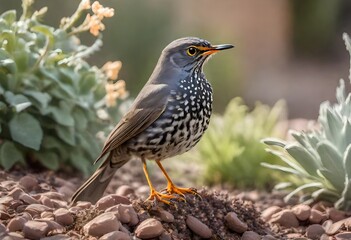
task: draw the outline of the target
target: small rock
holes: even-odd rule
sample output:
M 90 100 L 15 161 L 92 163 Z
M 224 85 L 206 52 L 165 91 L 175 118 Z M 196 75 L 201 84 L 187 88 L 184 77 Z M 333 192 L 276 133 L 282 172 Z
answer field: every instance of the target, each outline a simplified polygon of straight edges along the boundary
M 164 231 L 163 227 L 160 221 L 157 220 L 153 218 L 149 218 L 140 223 L 135 230 L 135 235 L 139 238 L 144 239 L 155 238 L 161 235 Z
M 295 215 L 291 210 L 286 209 L 274 214 L 271 218 L 271 222 L 280 224 L 282 226 L 290 228 L 291 227 L 297 227 L 299 226 L 299 222 Z
M 97 201 L 97 203 L 95 205 L 98 210 L 105 210 L 110 207 L 115 205 L 115 201 L 113 197 L 110 195 L 106 195 L 108 196 L 103 197 Z
M 261 240 L 276 240 L 278 239 L 271 235 L 266 235 L 264 236 L 263 236 Z
M 47 211 L 51 211 L 51 208 L 48 207 L 41 204 L 30 204 L 32 205 L 28 205 L 25 209 L 25 211 L 29 213 L 33 217 L 37 215 L 40 215 L 42 212 Z
M 46 219 L 54 220 L 54 214 L 53 213 L 48 211 L 45 211 L 41 213 L 40 216 L 41 218 Z
M 7 228 L 8 228 L 10 232 L 20 231 L 22 230 L 24 225 L 27 221 L 28 220 L 22 217 L 16 217 L 12 219 L 11 219 L 7 226 Z
M 14 198 L 12 199 L 18 200 L 21 194 L 25 192 L 20 188 L 16 187 L 15 188 L 11 190 L 8 194 L 8 196 L 10 196 Z
M 190 215 L 188 215 L 186 221 L 186 225 L 196 234 L 203 238 L 209 238 L 212 236 L 212 232 L 210 228 L 205 224 L 196 218 Z
M 280 207 L 276 206 L 273 206 L 269 207 L 262 212 L 261 216 L 264 221 L 269 221 L 272 215 L 276 213 L 281 211 L 283 209 Z
M 91 202 L 83 201 L 78 201 L 76 205 L 78 207 L 82 209 L 88 209 L 92 206 Z
M 116 206 L 118 204 L 131 204 L 130 200 L 124 196 L 122 196 L 115 194 L 110 195 L 114 198 Z
M 336 239 L 337 240 L 347 240 L 351 239 L 351 232 L 342 232 L 344 233 L 339 233 L 334 236 Z
M 36 178 L 32 176 L 27 176 L 29 175 L 22 177 L 19 181 L 19 185 L 23 186 L 26 191 L 29 192 L 30 192 L 35 189 L 38 188 L 38 182 Z
M 324 222 L 326 219 L 327 221 L 327 215 L 318 210 L 314 209 L 312 209 L 311 212 L 309 219 L 310 222 L 314 224 L 318 224 Z
M 116 194 L 122 196 L 126 196 L 130 194 L 134 194 L 134 189 L 127 185 L 122 185 L 116 190 Z
M 229 228 L 231 230 L 238 233 L 243 233 L 243 232 L 247 231 L 248 227 L 246 223 L 243 222 L 238 218 L 236 213 L 234 212 L 230 212 L 225 216 L 225 220 L 226 224 Z
M 99 238 L 99 240 L 130 240 L 131 238 L 132 237 L 127 234 L 123 232 L 119 231 L 113 231 L 115 232 L 111 232 L 106 234 Z
M 127 224 L 131 226 L 138 224 L 139 220 L 138 216 L 134 209 L 132 205 L 119 204 L 118 206 L 117 204 L 118 215 L 119 213 L 119 219 L 122 223 Z
M 322 237 L 321 235 L 320 240 L 330 240 L 328 235 L 326 234 L 322 234 Z
M 37 220 L 40 221 L 45 222 L 47 223 L 49 227 L 49 231 L 52 232 L 58 233 L 62 233 L 66 230 L 65 229 L 63 226 L 56 222 L 51 220 L 39 219 L 41 220 Z
M 4 196 L 6 197 L 1 197 L 0 200 L 0 204 L 1 204 L 8 207 L 11 205 L 14 200 L 14 198 L 10 196 Z
M 325 232 L 329 235 L 333 235 L 339 231 L 341 229 L 345 222 L 345 218 L 344 220 L 341 220 L 330 225 L 331 224 L 325 224 Z
M 113 213 L 107 212 L 109 213 L 104 213 L 96 217 L 85 225 L 83 228 L 83 230 L 85 234 L 94 236 L 99 237 L 107 233 L 114 231 L 119 230 L 120 226 L 120 223 L 117 218 Z
M 58 192 L 62 194 L 63 195 L 65 200 L 67 200 L 73 195 L 74 191 L 73 189 L 65 185 L 65 186 L 60 187 L 58 190 Z
M 321 225 L 319 224 L 313 224 L 309 226 L 306 230 L 306 237 L 315 240 L 313 239 L 318 240 L 319 240 L 321 236 L 325 233 L 325 231 Z
M 55 210 L 53 214 L 54 214 L 54 218 L 56 222 L 64 226 L 70 225 L 72 224 L 74 220 L 72 215 L 71 214 L 67 209 L 61 208 L 56 210 Z
M 10 232 L 3 238 L 0 239 L 5 240 L 25 240 L 25 239 L 22 234 L 21 234 L 17 232 Z M 1 238 L 1 233 L 0 236 Z
M 39 200 L 41 204 L 42 204 L 50 208 L 55 208 L 54 204 L 51 200 L 51 199 L 46 196 L 42 195 L 44 196 L 41 196 Z
M 341 220 L 345 218 L 346 217 L 345 212 L 338 210 L 333 207 L 332 208 L 328 208 L 327 211 L 326 211 L 329 217 L 329 219 L 330 219 L 334 222 L 340 221 Z
M 65 234 L 58 234 L 56 235 L 52 235 L 54 236 L 46 237 L 39 240 L 71 240 L 72 238 Z
M 49 230 L 49 228 L 48 224 L 44 222 L 33 221 L 29 221 L 24 224 L 23 231 L 25 237 L 31 239 L 39 239 L 45 237 Z
M 309 219 L 311 212 L 311 207 L 308 205 L 304 204 L 300 204 L 292 208 L 292 212 L 294 213 L 298 220 L 303 221 L 307 221 L 305 220 Z
M 244 233 L 241 238 L 241 240 L 261 240 L 261 236 L 255 232 L 251 231 L 248 231 L 244 232 Z
M 174 216 L 170 213 L 169 212 L 162 209 L 159 211 L 159 215 L 158 215 L 163 222 L 171 223 L 174 222 Z
M 27 204 L 39 204 L 39 201 L 38 201 L 32 197 L 28 194 L 26 193 L 24 193 L 19 196 L 19 200 L 20 200 Z
M 8 220 L 10 217 L 11 216 L 7 213 L 3 211 L 0 211 L 0 220 Z
M 33 218 L 30 214 L 26 212 L 23 212 L 19 215 L 22 217 L 28 220 L 32 220 Z
M 54 199 L 51 199 L 52 202 L 54 206 L 54 208 L 67 208 L 68 204 L 67 205 L 67 201 Z
M 49 199 L 64 200 L 64 195 L 60 193 L 56 192 L 47 192 L 43 193 L 40 195 L 48 197 Z

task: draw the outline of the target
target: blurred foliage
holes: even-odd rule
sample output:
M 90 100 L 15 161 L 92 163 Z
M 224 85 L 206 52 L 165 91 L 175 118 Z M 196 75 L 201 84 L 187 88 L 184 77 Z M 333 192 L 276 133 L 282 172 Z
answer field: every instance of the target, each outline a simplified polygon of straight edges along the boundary
M 342 0 L 335 0 L 331 1 L 327 0 L 295 0 L 291 2 L 293 6 L 293 30 L 294 32 L 293 39 L 296 49 L 299 53 L 308 54 L 316 56 L 320 56 L 320 54 L 327 54 L 331 44 L 332 46 L 333 37 L 336 34 L 340 11 L 341 10 Z M 318 38 L 318 42 L 314 40 Z
M 257 103 L 254 109 L 250 111 L 240 98 L 234 98 L 228 105 L 223 115 L 214 115 L 211 119 L 211 123 L 209 128 L 197 146 L 195 153 L 197 158 L 205 166 L 204 181 L 209 184 L 226 184 L 240 188 L 251 188 L 255 187 L 262 188 L 271 186 L 273 181 L 279 174 L 271 174 L 269 170 L 264 168 L 259 164 L 263 161 L 276 162 L 264 149 L 264 145 L 260 141 L 264 136 L 271 135 L 279 136 L 280 133 L 276 127 L 278 122 L 285 114 L 285 103 L 282 101 L 277 102 L 273 108 Z
M 286 201 L 292 196 L 302 191 L 306 194 L 302 200 L 325 200 L 334 203 L 335 207 L 347 211 L 351 210 L 351 109 L 351 92 L 346 95 L 345 84 L 342 79 L 336 93 L 337 103 L 333 104 L 329 102 L 321 103 L 318 121 L 321 129 L 308 132 L 291 132 L 297 142 L 290 143 L 277 139 L 265 139 L 264 141 L 269 147 L 268 151 L 281 158 L 288 166 L 265 164 L 265 166 L 291 174 L 295 176 L 295 181 L 280 184 L 278 187 L 289 187 L 295 185 L 296 189 L 286 196 Z M 351 58 L 351 41 L 348 35 L 344 33 L 344 39 Z M 351 65 L 349 81 L 351 81 Z
M 18 163 L 23 164 L 37 162 L 49 169 L 56 170 L 69 164 L 87 175 L 92 169 L 92 160 L 96 158 L 100 150 L 100 142 L 96 136 L 100 130 L 111 127 L 111 117 L 115 122 L 119 115 L 118 108 L 111 108 L 119 97 L 125 96 L 124 81 L 114 85 L 107 80 L 116 80 L 121 63 L 117 62 L 113 63 L 109 62 L 100 69 L 87 63 L 84 59 L 99 50 L 102 42 L 99 32 L 104 29 L 101 20 L 105 17 L 113 16 L 113 9 L 104 8 L 99 4 L 93 5 L 93 14 L 88 16 L 82 21 L 81 16 L 85 15 L 90 9 L 90 2 L 83 0 L 74 14 L 69 18 L 63 18 L 60 28 L 54 28 L 39 21 L 47 11 L 46 7 L 32 13 L 30 7 L 33 1 L 29 0 L 22 0 L 23 14 L 18 19 L 16 10 L 5 11 L 0 17 L 0 136 L 1 140 L 0 151 L 0 164 L 4 169 L 9 169 Z M 85 31 L 89 31 L 98 37 L 90 47 L 81 44 L 77 34 Z

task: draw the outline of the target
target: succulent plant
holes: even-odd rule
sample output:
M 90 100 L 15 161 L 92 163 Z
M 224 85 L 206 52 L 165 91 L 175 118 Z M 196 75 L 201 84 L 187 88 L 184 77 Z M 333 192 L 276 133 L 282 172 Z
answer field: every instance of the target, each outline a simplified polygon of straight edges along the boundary
M 272 184 L 273 175 L 267 173 L 268 171 L 260 165 L 261 161 L 265 161 L 274 162 L 270 155 L 265 152 L 264 148 L 264 144 L 260 143 L 261 138 L 268 135 L 281 136 L 280 132 L 277 128 L 277 123 L 285 114 L 285 105 L 283 101 L 277 102 L 273 108 L 258 102 L 254 109 L 250 111 L 241 98 L 233 98 L 227 106 L 223 115 L 216 114 L 212 117 L 210 127 L 196 147 L 195 151 L 192 155 L 202 162 L 204 169 L 204 179 L 207 184 L 225 184 L 241 188 L 250 188 L 255 187 L 262 188 L 267 187 Z
M 297 142 L 287 142 L 269 137 L 262 141 L 269 146 L 268 151 L 279 157 L 285 162 L 287 166 L 279 165 L 275 165 L 264 163 L 263 165 L 270 168 L 280 170 L 292 174 L 293 177 L 291 182 L 279 184 L 278 187 L 298 186 L 290 194 L 286 196 L 286 200 L 300 191 L 306 192 L 303 200 L 326 200 L 334 203 L 335 207 L 345 210 L 351 210 L 351 93 L 346 94 L 346 92 L 344 80 L 340 79 L 340 84 L 336 91 L 336 96 L 337 102 L 333 104 L 327 101 L 321 104 L 318 121 L 319 125 L 319 129 L 312 130 L 305 132 L 290 132 Z M 348 35 L 344 34 L 343 36 L 347 49 L 351 55 L 351 42 Z M 349 78 L 351 82 L 351 73 Z
M 124 94 L 124 82 L 113 84 L 108 80 L 116 79 L 120 64 L 116 66 L 112 63 L 108 63 L 100 69 L 87 63 L 84 59 L 99 49 L 102 43 L 99 31 L 103 30 L 101 23 L 102 18 L 97 18 L 97 14 L 110 16 L 113 9 L 103 8 L 97 1 L 95 3 L 94 15 L 87 17 L 82 24 L 77 24 L 83 14 L 91 8 L 90 1 L 83 0 L 72 17 L 63 19 L 61 27 L 56 29 L 40 22 L 40 18 L 47 11 L 46 7 L 31 14 L 29 9 L 33 1 L 29 0 L 23 0 L 22 4 L 23 10 L 22 16 L 18 20 L 15 10 L 7 11 L 0 16 L 0 166 L 8 170 L 17 163 L 37 162 L 46 168 L 57 170 L 66 164 L 71 165 L 87 174 L 92 170 L 91 161 L 98 155 L 100 148 L 100 143 L 95 135 L 100 131 L 110 126 L 111 122 L 107 113 L 117 98 Z M 98 36 L 92 46 L 85 46 L 81 44 L 77 34 L 88 30 L 94 35 Z M 117 108 L 112 108 L 115 113 Z

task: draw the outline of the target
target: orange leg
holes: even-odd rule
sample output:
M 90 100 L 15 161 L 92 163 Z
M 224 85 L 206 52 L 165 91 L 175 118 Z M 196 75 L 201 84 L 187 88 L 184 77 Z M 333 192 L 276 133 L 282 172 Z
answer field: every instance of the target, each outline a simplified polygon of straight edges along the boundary
M 150 196 L 146 199 L 152 201 L 156 200 L 164 203 L 169 205 L 173 204 L 168 200 L 172 199 L 176 198 L 176 197 L 169 194 L 164 194 L 157 191 L 153 186 L 148 174 L 147 167 L 145 159 L 142 159 L 143 164 L 143 168 L 146 179 L 150 188 Z
M 182 196 L 176 198 L 185 201 L 185 194 L 193 194 L 199 196 L 201 199 L 201 196 L 197 193 L 196 189 L 192 188 L 181 188 L 176 186 L 172 181 L 163 167 L 160 161 L 161 160 L 156 160 L 156 162 L 159 167 L 163 173 L 167 180 L 167 186 L 165 190 L 168 194 L 176 194 Z

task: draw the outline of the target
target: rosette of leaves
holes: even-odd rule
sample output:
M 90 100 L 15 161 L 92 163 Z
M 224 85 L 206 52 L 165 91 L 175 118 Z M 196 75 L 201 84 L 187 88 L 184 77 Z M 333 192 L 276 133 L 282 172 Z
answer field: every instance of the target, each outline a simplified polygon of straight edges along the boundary
M 297 188 L 286 196 L 286 200 L 302 190 L 305 194 L 302 200 L 326 200 L 334 203 L 335 207 L 345 210 L 351 210 L 351 93 L 346 94 L 345 83 L 341 78 L 340 84 L 336 91 L 337 102 L 334 105 L 329 102 L 325 102 L 321 104 L 318 122 L 321 127 L 317 130 L 313 130 L 306 132 L 291 132 L 296 142 L 287 142 L 277 139 L 264 139 L 263 142 L 269 146 L 268 151 L 279 157 L 285 162 L 287 166 L 279 165 L 273 165 L 265 163 L 264 165 L 270 168 L 290 173 L 293 177 L 291 182 L 282 183 L 277 186 L 277 188 L 294 186 Z M 347 34 L 343 34 L 347 49 L 351 55 L 351 41 Z
M 197 146 L 195 152 L 196 158 L 200 160 L 204 168 L 204 181 L 208 184 L 224 184 L 239 188 L 264 188 L 272 185 L 273 180 L 278 177 L 268 173 L 268 169 L 263 168 L 260 164 L 263 161 L 275 162 L 279 159 L 273 160 L 265 150 L 265 146 L 259 141 L 268 134 L 279 137 L 281 133 L 276 127 L 279 120 L 283 118 L 285 114 L 285 103 L 282 101 L 277 102 L 272 108 L 266 105 L 259 103 L 250 111 L 241 98 L 234 98 L 229 102 L 223 115 L 216 114 L 212 116 L 210 126 Z
M 81 45 L 78 37 L 70 29 L 74 30 L 73 24 L 68 28 L 55 28 L 40 23 L 39 18 L 47 11 L 46 7 L 29 15 L 29 8 L 32 1 L 23 0 L 23 14 L 18 20 L 14 9 L 0 15 L 0 159 L 0 165 L 5 169 L 9 169 L 16 164 L 38 163 L 49 169 L 56 170 L 68 164 L 87 174 L 92 170 L 92 161 L 99 153 L 101 144 L 96 137 L 97 132 L 110 126 L 111 122 L 100 118 L 99 111 L 108 111 L 105 102 L 105 86 L 107 78 L 103 71 L 96 67 L 90 65 L 83 59 L 98 50 L 102 42 L 99 36 L 92 46 Z M 78 18 L 78 14 L 84 11 L 81 6 L 75 14 L 75 22 Z

